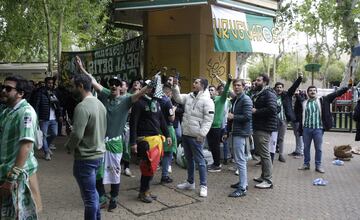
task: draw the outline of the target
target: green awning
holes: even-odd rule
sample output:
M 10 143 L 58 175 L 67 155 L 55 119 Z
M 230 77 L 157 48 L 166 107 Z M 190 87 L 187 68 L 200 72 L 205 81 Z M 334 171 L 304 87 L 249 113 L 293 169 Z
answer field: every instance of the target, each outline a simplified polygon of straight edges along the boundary
M 143 0 L 135 1 L 131 0 L 133 1 L 127 1 L 115 2 L 114 1 L 113 6 L 115 10 L 132 10 L 137 9 L 141 10 L 146 9 L 152 9 L 156 8 L 173 7 L 186 6 L 195 5 L 206 4 L 209 2 L 206 0 Z

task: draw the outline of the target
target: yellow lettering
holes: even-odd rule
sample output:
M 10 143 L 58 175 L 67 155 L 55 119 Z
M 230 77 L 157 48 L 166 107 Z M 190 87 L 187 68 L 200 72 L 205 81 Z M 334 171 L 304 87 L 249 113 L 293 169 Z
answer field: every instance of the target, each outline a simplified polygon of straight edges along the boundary
M 221 29 L 223 37 L 224 38 L 229 39 L 230 37 L 228 33 L 229 21 L 226 19 L 221 19 Z
M 245 23 L 241 21 L 236 21 L 236 26 L 239 33 L 239 38 L 242 40 L 244 40 L 245 36 L 245 31 L 244 33 L 245 27 Z
M 236 39 L 238 38 L 236 24 L 236 20 L 232 20 L 234 21 L 230 21 L 230 27 L 232 36 Z
M 220 33 L 219 28 L 217 28 L 216 21 L 215 17 L 214 19 L 213 17 L 213 28 L 216 34 L 217 38 L 221 38 L 221 31 Z

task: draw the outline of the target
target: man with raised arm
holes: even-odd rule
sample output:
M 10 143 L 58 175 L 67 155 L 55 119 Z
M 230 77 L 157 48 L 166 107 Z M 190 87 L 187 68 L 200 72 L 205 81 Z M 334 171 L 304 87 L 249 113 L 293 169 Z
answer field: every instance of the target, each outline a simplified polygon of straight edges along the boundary
M 139 92 L 133 95 L 125 95 L 121 96 L 123 86 L 122 85 L 122 81 L 115 77 L 111 78 L 109 81 L 110 90 L 105 88 L 101 85 L 87 72 L 83 66 L 80 58 L 76 56 L 76 63 L 79 70 L 92 78 L 92 84 L 96 91 L 97 91 L 99 100 L 103 103 L 107 111 L 107 125 L 105 139 L 105 146 L 106 150 L 104 158 L 104 162 L 98 174 L 97 187 L 100 197 L 100 201 L 102 208 L 107 204 L 106 200 L 104 184 L 111 184 L 110 196 L 111 195 L 108 211 L 110 211 L 116 208 L 119 191 L 121 170 L 120 162 L 123 154 L 123 135 L 128 115 L 129 110 L 136 101 L 145 94 L 148 89 L 145 85 Z
M 184 149 L 185 156 L 187 163 L 187 180 L 183 183 L 177 185 L 178 189 L 194 190 L 195 188 L 194 174 L 195 168 L 195 162 L 198 166 L 200 179 L 200 197 L 207 197 L 207 174 L 206 165 L 203 152 L 203 147 L 205 138 L 209 131 L 213 122 L 214 114 L 214 102 L 211 100 L 209 92 L 207 89 L 208 85 L 208 80 L 201 78 L 194 79 L 192 92 L 187 94 L 180 94 L 177 79 L 174 79 L 173 95 L 176 102 L 183 105 L 185 109 L 183 117 L 182 128 L 183 133 L 182 140 L 182 145 Z

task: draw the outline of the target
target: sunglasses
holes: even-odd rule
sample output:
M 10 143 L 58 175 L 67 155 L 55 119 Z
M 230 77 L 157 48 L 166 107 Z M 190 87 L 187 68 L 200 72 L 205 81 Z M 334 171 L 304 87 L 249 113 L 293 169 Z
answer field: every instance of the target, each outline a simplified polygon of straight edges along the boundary
M 16 88 L 8 85 L 5 85 L 1 86 L 1 92 L 4 88 L 7 93 L 8 93 L 12 91 L 12 89 L 15 89 L 16 91 Z
M 121 85 L 121 82 L 116 82 L 118 81 L 114 82 L 110 82 L 109 85 L 111 87 L 114 85 L 117 87 Z

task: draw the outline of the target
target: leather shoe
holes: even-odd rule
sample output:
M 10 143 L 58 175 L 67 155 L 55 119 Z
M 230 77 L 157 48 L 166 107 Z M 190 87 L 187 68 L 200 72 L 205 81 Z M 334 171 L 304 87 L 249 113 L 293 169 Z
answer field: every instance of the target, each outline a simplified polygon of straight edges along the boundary
M 281 162 L 285 163 L 286 161 L 283 155 L 279 155 L 279 159 L 277 159 Z
M 297 169 L 300 170 L 309 170 L 310 168 L 310 166 L 305 164 L 302 165 L 302 166 Z
M 325 171 L 322 167 L 318 167 L 314 170 L 317 172 L 321 173 L 325 173 Z

